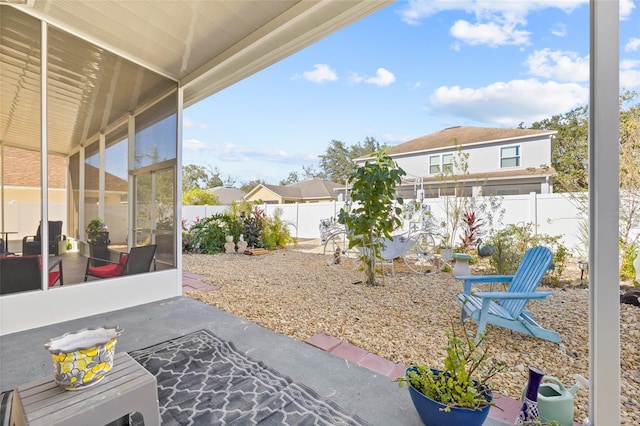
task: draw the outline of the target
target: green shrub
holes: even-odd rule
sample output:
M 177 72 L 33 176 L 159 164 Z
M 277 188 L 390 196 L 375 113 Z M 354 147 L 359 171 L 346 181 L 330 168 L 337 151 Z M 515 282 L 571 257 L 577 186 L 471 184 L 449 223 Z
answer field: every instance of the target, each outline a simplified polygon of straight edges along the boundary
M 487 243 L 495 246 L 489 259 L 490 263 L 496 274 L 505 275 L 510 275 L 514 274 L 522 259 L 526 250 L 536 246 L 544 246 L 550 249 L 553 254 L 553 268 L 545 277 L 542 282 L 545 284 L 559 284 L 567 262 L 569 253 L 568 250 L 560 241 L 561 236 L 551 236 L 544 234 L 533 235 L 532 224 L 528 224 L 521 226 L 511 224 L 492 234 Z
M 623 252 L 622 256 L 622 260 L 620 270 L 620 274 L 621 278 L 635 282 L 636 272 L 633 263 L 636 257 L 638 252 L 638 248 L 636 244 L 631 244 L 626 246 L 626 248 L 622 247 L 622 241 L 621 243 L 621 248 Z
M 264 219 L 262 231 L 262 240 L 266 249 L 274 249 L 285 246 L 292 241 L 292 238 L 286 224 L 281 218 L 283 211 L 280 209 L 275 209 L 273 217 L 267 217 Z
M 211 254 L 223 252 L 224 248 L 225 236 L 227 235 L 225 215 L 221 214 L 216 214 L 199 221 L 190 228 L 189 233 L 191 236 L 189 243 L 190 250 L 200 253 Z

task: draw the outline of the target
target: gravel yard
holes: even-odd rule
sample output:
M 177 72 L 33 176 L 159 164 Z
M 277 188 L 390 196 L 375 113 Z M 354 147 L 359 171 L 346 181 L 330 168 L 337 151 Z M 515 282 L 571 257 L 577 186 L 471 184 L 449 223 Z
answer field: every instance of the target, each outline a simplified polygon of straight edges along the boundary
M 316 246 L 300 243 L 297 248 L 282 249 L 258 256 L 224 254 L 212 255 L 187 254 L 183 255 L 183 270 L 207 276 L 205 281 L 219 288 L 208 292 L 192 292 L 187 295 L 300 341 L 318 333 L 327 333 L 393 361 L 407 364 L 420 361 L 440 368 L 445 342 L 445 329 L 451 321 L 457 321 L 460 309 L 454 298 L 461 290 L 461 283 L 445 272 L 422 277 L 406 271 L 398 264 L 395 276 L 386 275 L 382 286 L 368 287 L 358 283 L 363 277 L 359 272 L 338 272 L 327 266 Z M 554 295 L 546 300 L 529 302 L 528 307 L 540 324 L 561 333 L 564 342 L 556 344 L 489 325 L 486 340 L 493 357 L 506 362 L 509 368 L 493 380 L 494 390 L 517 400 L 527 379 L 527 365 L 539 366 L 549 375 L 557 377 L 567 386 L 575 384 L 574 373 L 588 377 L 588 290 L 580 287 L 579 270 L 570 267 L 565 276 L 578 276 L 566 289 L 552 288 Z M 622 418 L 624 425 L 640 425 L 640 328 L 640 307 L 621 304 Z M 575 399 L 576 420 L 581 421 L 587 416 L 588 390 L 580 390 Z M 469 329 L 475 332 L 475 325 L 469 321 Z

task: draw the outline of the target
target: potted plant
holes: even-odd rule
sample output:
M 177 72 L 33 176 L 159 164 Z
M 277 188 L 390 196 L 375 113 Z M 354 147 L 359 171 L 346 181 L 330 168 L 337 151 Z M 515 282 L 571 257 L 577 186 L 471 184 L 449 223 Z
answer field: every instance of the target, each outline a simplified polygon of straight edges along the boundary
M 482 425 L 486 419 L 493 400 L 489 382 L 494 375 L 506 368 L 504 363 L 490 359 L 484 344 L 484 335 L 476 343 L 472 334 L 468 332 L 463 324 L 460 331 L 456 332 L 455 326 L 446 331 L 447 344 L 444 348 L 447 354 L 444 360 L 444 369 L 436 369 L 424 364 L 417 364 L 409 366 L 406 371 L 406 375 L 397 379 L 401 387 L 406 382 L 414 405 L 422 421 L 428 426 L 451 425 L 463 425 L 467 426 Z
M 89 244 L 90 256 L 93 258 L 109 260 L 110 256 L 108 250 L 109 238 L 109 234 L 107 226 L 100 218 L 95 218 L 89 222 L 85 230 L 86 232 L 87 243 Z M 102 266 L 98 262 L 94 262 L 93 266 Z

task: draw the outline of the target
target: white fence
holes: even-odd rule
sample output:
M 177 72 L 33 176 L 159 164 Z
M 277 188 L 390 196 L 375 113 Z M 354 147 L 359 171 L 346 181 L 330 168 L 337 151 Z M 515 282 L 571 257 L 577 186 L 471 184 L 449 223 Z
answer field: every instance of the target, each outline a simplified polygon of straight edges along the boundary
M 553 236 L 562 235 L 561 242 L 573 252 L 582 246 L 579 235 L 580 224 L 587 217 L 581 217 L 578 208 L 572 202 L 568 194 L 541 194 L 531 193 L 527 195 L 515 195 L 499 197 L 498 203 L 504 211 L 501 226 L 505 226 L 509 224 L 533 224 L 533 231 L 538 234 L 545 234 Z M 345 203 L 341 202 L 326 202 L 328 203 L 265 204 L 260 207 L 271 217 L 276 209 L 282 210 L 282 219 L 294 225 L 291 228 L 293 235 L 299 238 L 319 238 L 319 220 L 336 216 Z M 218 212 L 222 212 L 229 207 L 219 206 L 182 206 L 182 217 L 189 222 L 193 221 L 198 217 L 203 218 Z M 435 218 L 444 219 L 446 215 L 442 199 L 428 199 L 423 202 L 429 205 Z

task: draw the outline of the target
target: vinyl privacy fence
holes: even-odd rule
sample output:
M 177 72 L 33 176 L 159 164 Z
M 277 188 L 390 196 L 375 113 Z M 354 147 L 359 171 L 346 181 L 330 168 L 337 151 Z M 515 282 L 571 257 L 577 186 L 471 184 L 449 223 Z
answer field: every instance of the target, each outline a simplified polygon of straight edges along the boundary
M 475 205 L 497 205 L 494 215 L 495 221 L 492 228 L 498 229 L 509 224 L 522 225 L 531 224 L 535 234 L 562 235 L 561 242 L 575 254 L 586 249 L 580 235 L 580 228 L 587 218 L 579 209 L 569 194 L 531 194 L 502 196 L 497 198 L 477 197 L 474 201 Z M 321 220 L 337 216 L 338 212 L 345 206 L 344 202 L 335 201 L 323 203 L 265 204 L 258 206 L 269 216 L 273 216 L 278 208 L 282 213 L 281 218 L 288 223 L 292 235 L 298 238 L 320 238 L 319 225 Z M 198 217 L 203 218 L 227 210 L 227 206 L 182 206 L 182 217 L 188 224 L 194 222 Z M 446 219 L 446 201 L 442 199 L 425 199 L 422 203 L 428 205 L 437 223 Z M 484 229 L 486 234 L 490 229 Z

